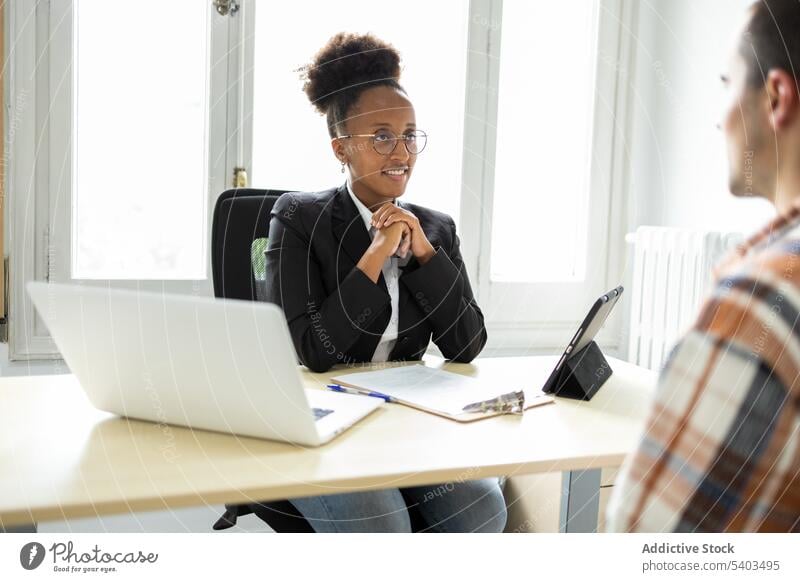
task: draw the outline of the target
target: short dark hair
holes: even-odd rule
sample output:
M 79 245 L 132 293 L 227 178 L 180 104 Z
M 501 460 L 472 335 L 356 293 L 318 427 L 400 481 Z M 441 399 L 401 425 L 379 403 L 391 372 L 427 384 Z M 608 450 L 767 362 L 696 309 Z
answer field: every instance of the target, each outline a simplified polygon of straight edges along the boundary
M 749 85 L 757 87 L 763 86 L 768 72 L 774 69 L 781 69 L 789 73 L 797 80 L 800 76 L 800 0 L 758 0 L 751 8 L 752 14 L 740 44 L 740 52 L 748 66 L 747 78 Z
M 400 55 L 394 47 L 370 34 L 359 35 L 341 32 L 332 37 L 315 56 L 312 63 L 302 68 L 303 76 L 306 80 L 303 89 L 311 102 L 318 111 L 326 116 L 330 136 L 334 137 L 341 131 L 351 109 L 365 90 L 377 86 L 390 86 L 405 93 L 398 80 L 400 75 Z

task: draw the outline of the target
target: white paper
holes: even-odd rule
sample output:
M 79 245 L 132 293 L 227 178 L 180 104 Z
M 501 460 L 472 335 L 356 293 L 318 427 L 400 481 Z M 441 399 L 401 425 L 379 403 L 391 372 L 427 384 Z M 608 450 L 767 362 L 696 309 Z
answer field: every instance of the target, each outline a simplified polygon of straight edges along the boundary
M 523 390 L 523 385 L 499 385 L 495 382 L 470 377 L 420 365 L 412 365 L 373 371 L 355 373 L 334 377 L 332 381 L 342 383 L 365 390 L 369 390 L 390 396 L 399 401 L 454 415 L 462 413 L 464 406 L 475 402 L 484 401 L 514 391 Z

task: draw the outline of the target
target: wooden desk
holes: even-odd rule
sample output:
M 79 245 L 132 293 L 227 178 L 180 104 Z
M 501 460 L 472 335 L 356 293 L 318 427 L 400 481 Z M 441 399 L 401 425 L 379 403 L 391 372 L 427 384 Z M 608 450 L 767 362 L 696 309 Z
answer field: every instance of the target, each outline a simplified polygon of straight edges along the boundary
M 504 416 L 465 425 L 396 405 L 385 406 L 325 446 L 314 449 L 275 442 L 122 418 L 93 409 L 73 375 L 0 378 L 0 529 L 41 521 L 201 505 L 277 499 L 362 490 L 440 483 L 491 476 L 560 471 L 577 471 L 619 465 L 635 444 L 654 387 L 654 373 L 611 358 L 614 374 L 590 403 L 559 399 L 556 403 L 527 411 L 524 417 Z M 509 387 L 542 385 L 554 358 L 483 358 L 471 364 L 445 364 L 437 358 L 426 358 L 426 364 L 466 375 L 496 378 L 498 383 Z M 323 374 L 302 373 L 308 386 L 319 388 L 339 369 Z

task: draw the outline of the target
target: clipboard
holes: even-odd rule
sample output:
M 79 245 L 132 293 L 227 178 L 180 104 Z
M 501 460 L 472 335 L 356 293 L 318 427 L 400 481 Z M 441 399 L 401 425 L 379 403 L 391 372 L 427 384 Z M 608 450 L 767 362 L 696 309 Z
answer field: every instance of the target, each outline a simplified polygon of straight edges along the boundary
M 334 377 L 330 380 L 360 393 L 383 396 L 390 402 L 400 404 L 432 414 L 460 422 L 469 422 L 507 414 L 522 414 L 524 410 L 554 402 L 553 398 L 539 390 L 532 391 L 508 386 L 498 386 L 483 379 L 470 377 L 418 364 L 375 371 L 359 372 Z

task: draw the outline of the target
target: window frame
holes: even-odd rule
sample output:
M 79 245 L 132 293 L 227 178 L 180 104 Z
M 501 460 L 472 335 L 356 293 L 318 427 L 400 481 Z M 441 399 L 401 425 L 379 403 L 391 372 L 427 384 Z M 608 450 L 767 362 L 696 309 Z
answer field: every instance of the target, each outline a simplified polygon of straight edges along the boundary
M 588 241 L 588 246 L 598 248 L 599 265 L 602 288 L 584 288 L 564 302 L 563 283 L 499 283 L 490 281 L 491 236 L 495 161 L 496 157 L 502 26 L 502 0 L 471 0 L 470 25 L 460 232 L 479 233 L 477 237 L 461 237 L 462 254 L 479 303 L 484 311 L 489 339 L 484 355 L 509 355 L 544 352 L 562 348 L 596 297 L 620 283 L 623 279 L 628 207 L 627 145 L 630 132 L 630 96 L 634 54 L 632 40 L 637 14 L 635 5 L 620 0 L 599 0 L 597 57 L 595 67 L 596 81 L 589 194 L 590 213 L 596 226 Z M 507 303 L 516 307 L 525 297 L 541 297 L 545 307 L 519 315 L 492 305 L 492 295 L 517 297 Z M 611 318 L 598 337 L 599 344 L 612 351 L 622 347 L 622 317 Z M 557 300 L 563 303 L 560 317 L 550 317 L 551 305 Z M 553 293 L 558 286 L 559 296 Z
M 52 338 L 36 312 L 25 288 L 26 281 L 74 282 L 86 285 L 198 295 L 213 295 L 210 249 L 212 211 L 216 198 L 231 184 L 233 167 L 243 159 L 241 133 L 245 124 L 240 123 L 242 104 L 240 98 L 243 49 L 240 40 L 245 33 L 241 11 L 231 16 L 218 16 L 208 1 L 210 39 L 208 59 L 208 187 L 206 231 L 206 278 L 192 280 L 71 280 L 72 172 L 71 144 L 73 107 L 72 64 L 73 0 L 55 0 L 31 3 L 24 0 L 8 0 L 7 5 L 10 36 L 15 42 L 9 60 L 9 96 L 26 96 L 28 103 L 27 114 L 21 116 L 12 147 L 12 163 L 8 173 L 9 190 L 15 193 L 9 200 L 10 247 L 9 252 L 9 360 L 62 359 Z M 212 106 L 223 115 L 211 114 Z M 66 160 L 58 164 L 50 160 Z

